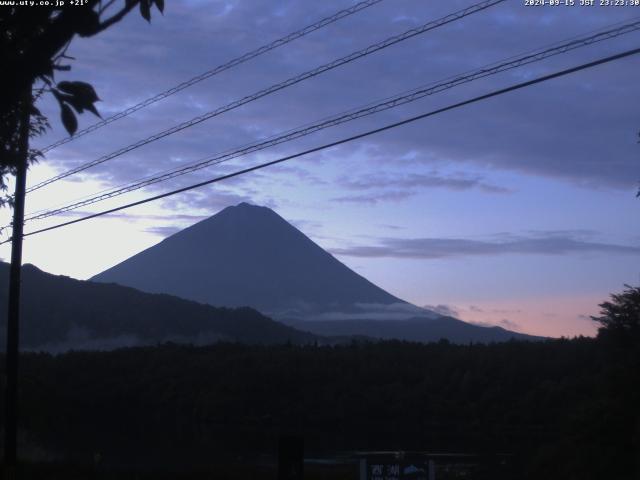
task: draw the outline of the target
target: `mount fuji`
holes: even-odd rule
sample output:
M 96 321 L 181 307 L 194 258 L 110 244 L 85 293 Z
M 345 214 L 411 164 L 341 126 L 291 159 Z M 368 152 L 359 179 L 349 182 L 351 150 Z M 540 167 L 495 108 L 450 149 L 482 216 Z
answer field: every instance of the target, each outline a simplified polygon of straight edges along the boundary
M 251 307 L 275 319 L 300 329 L 323 335 L 355 335 L 421 341 L 435 341 L 444 338 L 454 341 L 500 341 L 512 338 L 536 338 L 499 328 L 474 325 L 415 306 L 396 297 L 375 285 L 343 264 L 269 208 L 242 203 L 224 209 L 215 215 L 177 233 L 92 278 L 93 282 L 116 283 L 150 293 L 163 293 L 218 307 Z

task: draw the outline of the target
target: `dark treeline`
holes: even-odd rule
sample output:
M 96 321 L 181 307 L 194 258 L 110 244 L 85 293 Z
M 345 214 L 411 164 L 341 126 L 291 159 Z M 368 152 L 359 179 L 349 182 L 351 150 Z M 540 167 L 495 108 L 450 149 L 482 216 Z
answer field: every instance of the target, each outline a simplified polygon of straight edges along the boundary
M 251 346 L 225 343 L 207 347 L 167 345 L 124 349 L 110 352 L 72 352 L 57 356 L 31 353 L 21 357 L 20 419 L 23 436 L 22 455 L 83 463 L 100 459 L 103 465 L 143 466 L 161 461 L 169 467 L 206 465 L 218 458 L 249 459 L 274 452 L 278 434 L 303 434 L 308 452 L 329 452 L 353 450 L 424 450 L 436 452 L 511 453 L 521 471 L 520 478 L 617 478 L 634 478 L 639 429 L 637 345 L 625 346 L 601 335 L 598 339 L 583 338 L 542 342 L 511 342 L 488 345 L 454 345 L 444 341 L 427 345 L 402 342 L 362 343 L 338 346 Z

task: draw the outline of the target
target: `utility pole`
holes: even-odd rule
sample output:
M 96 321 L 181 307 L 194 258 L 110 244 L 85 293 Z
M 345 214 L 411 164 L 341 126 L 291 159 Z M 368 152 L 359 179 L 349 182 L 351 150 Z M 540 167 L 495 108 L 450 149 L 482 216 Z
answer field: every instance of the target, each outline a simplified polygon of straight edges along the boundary
M 5 476 L 6 480 L 16 479 L 17 457 L 17 401 L 20 299 L 22 252 L 25 197 L 26 179 L 29 150 L 29 137 L 30 115 L 32 98 L 31 85 L 23 93 L 23 98 L 17 113 L 20 117 L 19 132 L 18 158 L 15 181 L 14 209 L 13 213 L 11 261 L 8 298 L 7 339 L 5 363 L 6 374 L 4 452 Z

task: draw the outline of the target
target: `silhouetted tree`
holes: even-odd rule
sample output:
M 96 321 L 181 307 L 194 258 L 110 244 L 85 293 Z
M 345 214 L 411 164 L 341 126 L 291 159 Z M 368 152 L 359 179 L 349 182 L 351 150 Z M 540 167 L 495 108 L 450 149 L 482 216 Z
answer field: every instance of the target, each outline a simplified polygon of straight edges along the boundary
M 632 287 L 626 284 L 626 289 L 621 293 L 611 295 L 611 300 L 601 304 L 601 316 L 592 318 L 601 325 L 598 334 L 598 341 L 604 348 L 605 356 L 604 385 L 606 389 L 599 417 L 606 420 L 606 426 L 610 434 L 603 435 L 607 441 L 606 448 L 617 470 L 610 478 L 637 479 L 640 475 L 640 413 L 637 408 L 640 402 L 640 287 Z
M 599 333 L 599 337 L 613 340 L 626 345 L 636 345 L 636 348 L 640 342 L 640 287 L 633 287 L 625 285 L 626 289 L 621 294 L 611 294 L 611 300 L 600 304 L 601 310 L 601 316 L 591 318 L 600 324 Z
M 0 190 L 6 190 L 6 177 L 15 173 L 18 164 L 24 160 L 24 134 L 28 131 L 20 128 L 25 116 L 20 114 L 28 111 L 29 124 L 28 135 L 32 136 L 43 132 L 50 124 L 34 104 L 43 93 L 51 93 L 59 103 L 62 123 L 70 135 L 77 130 L 76 113 L 82 113 L 86 110 L 98 115 L 94 103 L 99 99 L 91 84 L 78 81 L 56 82 L 54 75 L 56 71 L 68 71 L 71 67 L 66 61 L 73 59 L 65 54 L 75 36 L 92 37 L 116 24 L 137 6 L 147 22 L 151 17 L 151 9 L 154 4 L 162 13 L 165 0 L 84 0 L 82 5 L 38 5 L 33 7 L 22 5 L 0 7 L 0 68 L 3 72 L 0 93 Z M 31 150 L 27 158 L 30 163 L 37 159 L 38 152 Z
M 138 6 L 143 17 L 150 22 L 152 4 L 162 12 L 165 0 L 74 0 L 73 6 L 68 2 L 37 2 L 32 6 L 18 2 L 0 7 L 0 67 L 3 73 L 0 88 L 0 191 L 6 190 L 6 175 L 16 175 L 15 195 L 4 200 L 0 198 L 0 205 L 6 202 L 13 203 L 12 247 L 7 324 L 5 429 L 4 462 L 7 478 L 14 478 L 17 461 L 17 413 L 18 343 L 21 263 L 26 177 L 28 165 L 38 157 L 40 153 L 29 149 L 29 138 L 46 130 L 49 122 L 34 104 L 43 93 L 51 93 L 59 104 L 62 123 L 69 134 L 73 135 L 77 129 L 76 113 L 82 113 L 86 110 L 98 115 L 94 104 L 99 98 L 90 83 L 76 81 L 57 82 L 54 77 L 55 70 L 69 71 L 71 66 L 62 62 L 73 59 L 65 54 L 74 36 L 91 37 L 113 26 Z

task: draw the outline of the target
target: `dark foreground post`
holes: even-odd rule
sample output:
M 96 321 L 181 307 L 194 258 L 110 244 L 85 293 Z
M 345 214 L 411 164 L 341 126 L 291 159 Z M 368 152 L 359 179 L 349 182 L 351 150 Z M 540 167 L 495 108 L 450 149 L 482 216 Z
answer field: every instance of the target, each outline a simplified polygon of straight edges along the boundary
M 283 436 L 279 438 L 278 453 L 278 480 L 303 480 L 304 458 L 304 441 L 302 437 L 290 436 Z
M 5 479 L 10 480 L 15 479 L 17 462 L 17 392 L 18 370 L 19 320 L 21 273 L 23 230 L 29 131 L 31 96 L 31 87 L 25 93 L 20 112 L 20 134 L 19 159 L 17 167 L 14 202 L 12 244 L 8 299 L 6 361 L 5 365 L 6 373 L 5 414 L 4 459 Z

